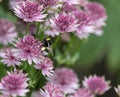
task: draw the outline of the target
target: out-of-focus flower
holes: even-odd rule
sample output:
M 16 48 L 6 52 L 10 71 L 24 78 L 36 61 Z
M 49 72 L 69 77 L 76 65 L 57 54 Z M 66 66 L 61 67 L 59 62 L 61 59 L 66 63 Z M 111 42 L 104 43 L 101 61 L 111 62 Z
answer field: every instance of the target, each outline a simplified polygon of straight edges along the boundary
M 85 5 L 85 9 L 90 15 L 93 21 L 95 26 L 95 31 L 93 32 L 97 35 L 101 35 L 103 31 L 102 32 L 102 27 L 106 25 L 105 21 L 107 18 L 106 12 L 104 6 L 102 4 L 95 2 L 90 2 Z
M 91 19 L 91 16 L 84 11 L 77 11 L 73 14 L 75 14 L 75 17 L 78 21 L 79 26 L 76 32 L 76 36 L 80 38 L 81 39 L 87 38 L 91 32 L 92 33 L 94 30 L 94 28 L 93 23 Z
M 20 5 L 27 0 L 11 0 L 9 1 L 10 3 L 10 7 L 13 9 L 16 5 Z
M 42 22 L 46 16 L 46 14 L 43 14 L 43 13 L 42 9 L 43 11 L 42 5 L 41 7 L 38 3 L 26 0 L 28 1 L 24 2 L 23 3 L 23 4 L 15 6 L 14 9 L 15 14 L 20 18 L 27 22 L 34 22 L 34 21 L 38 22 Z
M 9 97 L 11 96 L 1 95 L 0 96 L 1 97 Z
M 53 63 L 49 58 L 45 57 L 43 58 L 42 58 L 40 63 L 36 64 L 35 67 L 37 69 L 41 69 L 42 70 L 42 74 L 45 76 L 51 77 L 49 76 L 53 75 L 54 70 L 53 72 L 53 70 L 54 66 L 53 68 Z
M 54 37 L 59 35 L 60 33 L 61 32 L 57 32 L 54 28 L 50 28 L 52 29 L 45 31 L 45 33 L 47 36 L 51 36 Z
M 79 0 L 79 2 L 80 6 L 84 6 L 83 7 L 89 2 L 91 1 L 85 0 Z
M 117 93 L 119 97 L 120 97 L 120 86 L 119 84 L 117 88 L 114 88 L 116 93 Z
M 78 22 L 75 20 L 76 19 L 72 17 L 74 16 L 67 14 L 63 13 L 63 14 L 56 15 L 55 19 L 50 19 L 51 25 L 54 30 L 60 33 L 69 32 L 75 31 L 77 29 L 78 25 L 76 23 Z
M 91 92 L 91 91 L 85 88 L 81 88 L 79 89 L 74 93 L 73 97 L 94 97 L 94 96 Z
M 49 7 L 54 5 L 60 0 L 36 0 L 40 3 L 39 4 L 44 6 L 45 7 Z
M 63 0 L 63 2 L 65 2 L 69 4 L 70 5 L 74 5 L 79 4 L 79 0 Z
M 110 89 L 110 85 L 109 87 L 110 82 L 104 80 L 106 79 L 104 77 L 100 77 L 95 75 L 93 76 L 88 77 L 90 78 L 85 78 L 85 80 L 83 82 L 84 87 L 85 87 L 90 90 L 91 90 L 91 92 L 98 95 L 102 95 L 104 93 L 108 90 Z
M 1 51 L 0 53 L 0 57 L 2 57 L 1 63 L 2 62 L 8 66 L 14 66 L 18 65 L 19 66 L 21 64 L 20 61 L 15 54 L 14 49 L 10 48 L 6 48 L 6 49 Z
M 26 61 L 27 60 L 29 64 L 32 64 L 32 61 L 37 64 L 38 63 L 40 62 L 41 52 L 42 43 L 39 41 L 35 40 L 33 36 L 31 36 L 27 35 L 29 36 L 24 36 L 24 37 L 19 39 L 19 40 L 15 45 L 17 49 L 16 48 L 16 52 L 15 52 L 18 57 L 19 58 L 24 61 Z
M 0 43 L 4 45 L 8 45 L 6 44 L 13 42 L 17 36 L 16 28 L 15 25 L 8 20 L 6 19 L 0 19 Z
M 25 94 L 30 90 L 27 89 L 28 85 L 27 81 L 30 79 L 27 78 L 27 74 L 25 74 L 21 71 L 16 70 L 13 72 L 8 72 L 8 75 L 2 78 L 0 84 L 0 89 L 3 94 L 6 95 L 14 97 L 19 96 L 25 96 Z
M 70 13 L 76 11 L 77 10 L 76 6 L 72 5 L 67 4 L 69 3 L 64 3 L 62 7 L 62 11 L 67 12 L 65 13 Z
M 76 92 L 75 91 L 75 89 L 78 89 L 79 85 L 78 81 L 79 83 L 79 81 L 76 75 L 71 69 L 65 68 L 58 68 L 60 69 L 56 69 L 53 76 L 49 78 L 48 79 L 49 82 L 47 83 L 52 83 L 57 84 L 61 86 L 65 94 L 70 93 Z
M 41 89 L 41 95 L 44 97 L 64 97 L 64 94 L 62 89 L 59 85 L 53 84 L 48 84 L 44 86 L 43 89 L 42 91 Z
M 40 93 L 39 91 L 35 91 L 33 92 L 31 97 L 43 97 Z

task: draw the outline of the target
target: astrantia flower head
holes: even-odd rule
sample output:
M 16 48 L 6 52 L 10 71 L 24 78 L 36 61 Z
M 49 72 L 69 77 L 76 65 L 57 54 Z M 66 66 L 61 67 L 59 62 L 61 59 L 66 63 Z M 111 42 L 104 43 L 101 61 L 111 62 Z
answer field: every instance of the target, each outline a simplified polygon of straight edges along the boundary
M 18 5 L 15 7 L 14 6 L 14 11 L 17 16 L 27 22 L 35 22 L 33 21 L 39 22 L 43 21 L 46 16 L 46 14 L 43 14 L 43 13 L 42 9 L 43 11 L 42 5 L 41 7 L 38 3 L 26 0 L 28 1 L 24 2 L 22 3 L 24 4 Z
M 56 30 L 57 32 L 62 33 L 67 32 L 71 32 L 76 30 L 78 26 L 76 23 L 77 22 L 73 16 L 68 14 L 62 13 L 58 15 L 57 14 L 55 19 L 50 19 L 51 24 L 52 28 Z
M 13 9 L 16 5 L 20 5 L 27 0 L 11 0 L 9 1 L 10 3 L 10 7 Z
M 16 28 L 15 25 L 8 20 L 6 19 L 0 19 L 0 43 L 4 45 L 8 45 L 6 44 L 13 42 L 17 36 Z
M 57 3 L 59 1 L 57 0 L 36 0 L 40 3 L 39 4 L 44 6 L 45 7 L 49 7 Z
M 105 22 L 105 21 L 107 18 L 106 12 L 104 6 L 102 4 L 94 2 L 90 2 L 85 5 L 85 9 L 90 15 L 93 21 L 95 26 L 96 26 L 94 34 L 95 33 L 97 35 L 101 35 L 102 33 L 102 29 L 101 28 L 106 25 Z M 100 31 L 101 29 L 101 33 Z
M 71 69 L 65 68 L 58 68 L 60 69 L 56 69 L 53 76 L 49 78 L 48 77 L 49 83 L 52 83 L 60 85 L 64 91 L 64 93 L 67 93 L 65 94 L 70 93 L 71 93 L 75 92 L 75 88 L 76 90 L 79 86 L 78 81 L 78 79 L 76 75 Z
M 16 50 L 16 54 L 18 57 L 19 58 L 24 61 L 27 60 L 29 64 L 32 64 L 32 60 L 34 63 L 39 63 L 41 54 L 41 50 L 42 44 L 39 40 L 39 42 L 36 40 L 35 40 L 33 36 L 31 36 L 27 35 L 29 36 L 24 36 L 24 37 L 19 39 L 17 43 L 15 45 L 17 49 Z
M 111 82 L 105 81 L 105 78 L 104 77 L 100 77 L 95 75 L 93 76 L 88 77 L 90 78 L 85 78 L 85 80 L 83 82 L 84 87 L 85 87 L 90 90 L 91 90 L 91 92 L 98 95 L 102 95 L 104 93 L 108 90 L 110 89 L 109 83 Z
M 77 10 L 76 6 L 72 5 L 67 4 L 69 3 L 64 3 L 62 7 L 62 11 L 63 11 L 67 13 L 71 13 Z
M 79 26 L 76 32 L 76 36 L 80 38 L 81 39 L 87 38 L 91 32 L 92 33 L 94 30 L 94 28 L 93 23 L 91 19 L 91 16 L 84 11 L 77 11 L 74 13 L 75 17 L 78 21 L 77 24 L 78 22 Z
M 27 89 L 28 85 L 27 81 L 28 81 L 27 75 L 25 74 L 21 71 L 14 70 L 16 71 L 12 72 L 8 72 L 8 75 L 2 78 L 0 83 L 0 87 L 1 91 L 4 95 L 13 96 L 11 97 L 21 96 L 25 96 L 25 94 L 30 90 Z
M 42 88 L 44 89 L 42 90 L 41 91 L 41 95 L 44 97 L 64 97 L 64 94 L 62 89 L 59 85 L 53 84 L 48 84 Z
M 81 88 L 79 89 L 74 93 L 73 97 L 94 97 L 94 96 L 91 92 L 91 91 L 85 88 Z
M 117 88 L 114 88 L 116 93 L 117 93 L 119 97 L 120 97 L 120 86 L 119 84 Z
M 0 57 L 2 57 L 1 63 L 2 62 L 8 66 L 14 66 L 18 65 L 19 66 L 21 64 L 20 61 L 15 54 L 14 49 L 10 48 L 6 48 L 6 49 L 1 51 L 0 53 Z
M 53 68 L 53 63 L 49 58 L 45 57 L 44 57 L 39 60 L 41 60 L 40 63 L 36 64 L 35 67 L 37 69 L 38 69 L 42 70 L 42 74 L 45 76 L 49 76 L 50 78 L 51 74 L 52 76 L 54 71 L 53 70 L 54 66 Z

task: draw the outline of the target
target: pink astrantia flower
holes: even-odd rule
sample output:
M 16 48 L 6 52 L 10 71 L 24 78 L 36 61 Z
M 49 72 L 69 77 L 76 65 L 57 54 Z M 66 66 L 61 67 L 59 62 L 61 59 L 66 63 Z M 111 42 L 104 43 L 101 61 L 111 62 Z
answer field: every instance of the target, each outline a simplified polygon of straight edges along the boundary
M 47 36 L 51 36 L 54 37 L 59 35 L 60 33 L 61 32 L 57 32 L 54 28 L 50 28 L 52 29 L 45 31 L 45 33 Z
M 106 25 L 105 21 L 107 18 L 106 12 L 104 6 L 102 4 L 94 2 L 90 2 L 85 5 L 85 9 L 90 15 L 93 21 L 95 26 L 96 26 L 94 34 L 95 33 L 97 35 L 101 35 L 103 31 L 102 32 L 102 27 Z
M 40 3 L 38 4 L 45 6 L 43 7 L 48 7 L 52 6 L 58 2 L 58 0 L 36 0 Z
M 76 6 L 72 5 L 67 4 L 69 3 L 64 3 L 62 7 L 62 11 L 67 12 L 65 13 L 70 13 L 76 11 L 77 10 Z
M 56 18 L 54 19 L 50 19 L 51 25 L 54 30 L 60 33 L 69 32 L 75 31 L 77 29 L 78 25 L 75 23 L 77 22 L 74 17 L 73 19 L 73 16 L 68 14 L 63 14 L 65 13 L 57 15 L 56 14 Z
M 12 72 L 8 72 L 8 75 L 2 78 L 0 83 L 0 87 L 1 91 L 4 95 L 13 96 L 11 97 L 21 96 L 25 96 L 25 94 L 30 90 L 27 89 L 28 85 L 27 81 L 28 81 L 27 75 L 25 74 L 21 71 L 14 70 L 16 71 Z
M 9 1 L 10 3 L 10 7 L 13 9 L 16 5 L 20 5 L 27 0 L 11 0 Z
M 47 83 L 52 83 L 60 85 L 64 91 L 64 93 L 67 93 L 65 94 L 70 93 L 71 93 L 75 92 L 75 88 L 76 90 L 79 86 L 78 81 L 78 79 L 76 75 L 71 69 L 65 68 L 58 68 L 60 69 L 56 69 L 53 76 L 49 78 L 48 79 L 49 82 Z
M 90 78 L 85 78 L 85 80 L 83 82 L 84 87 L 85 87 L 90 90 L 91 90 L 92 93 L 96 94 L 101 95 L 106 92 L 106 91 L 110 89 L 109 83 L 111 82 L 105 81 L 105 78 L 104 77 L 100 77 L 95 75 L 93 76 L 88 77 Z
M 39 22 L 43 21 L 43 20 L 46 16 L 46 14 L 43 14 L 43 13 L 42 9 L 43 11 L 42 5 L 41 7 L 38 3 L 26 0 L 28 1 L 22 3 L 24 4 L 21 5 L 16 5 L 18 6 L 14 7 L 14 11 L 17 16 L 27 22 L 35 22 L 33 21 Z
M 39 91 L 35 91 L 33 92 L 31 97 L 43 97 L 40 93 Z
M 80 88 L 74 93 L 73 97 L 94 97 L 94 96 L 91 92 L 91 91 L 85 88 Z
M 16 52 L 15 52 L 18 57 L 19 58 L 24 61 L 26 61 L 27 60 L 29 64 L 32 64 L 32 60 L 34 63 L 39 63 L 41 55 L 41 51 L 42 43 L 37 41 L 38 40 L 35 40 L 33 36 L 31 36 L 27 35 L 29 36 L 24 36 L 24 37 L 19 39 L 18 41 L 15 45 L 17 49 L 16 48 Z
M 15 25 L 8 20 L 6 19 L 0 19 L 0 43 L 4 45 L 7 45 L 8 43 L 12 43 L 15 39 L 17 36 L 16 28 Z
M 120 86 L 119 84 L 117 88 L 114 88 L 116 93 L 117 93 L 119 97 L 120 97 Z
M 0 57 L 2 57 L 1 63 L 2 62 L 8 66 L 14 66 L 18 65 L 19 66 L 21 64 L 20 61 L 15 54 L 14 49 L 10 48 L 6 48 L 6 49 L 1 51 L 0 53 Z
M 53 70 L 54 66 L 53 68 L 53 63 L 49 58 L 45 57 L 41 59 L 41 62 L 35 65 L 35 68 L 38 69 L 42 70 L 42 74 L 45 76 L 49 76 L 50 78 L 51 74 L 52 76 L 54 71 Z
M 91 32 L 92 33 L 94 30 L 94 28 L 93 23 L 91 19 L 91 16 L 84 11 L 77 11 L 74 13 L 75 17 L 78 21 L 79 26 L 76 32 L 76 36 L 80 38 L 81 39 L 87 38 Z
M 41 95 L 44 97 L 64 97 L 63 91 L 61 87 L 59 85 L 53 84 L 48 84 L 44 86 L 43 89 L 42 91 L 41 89 Z

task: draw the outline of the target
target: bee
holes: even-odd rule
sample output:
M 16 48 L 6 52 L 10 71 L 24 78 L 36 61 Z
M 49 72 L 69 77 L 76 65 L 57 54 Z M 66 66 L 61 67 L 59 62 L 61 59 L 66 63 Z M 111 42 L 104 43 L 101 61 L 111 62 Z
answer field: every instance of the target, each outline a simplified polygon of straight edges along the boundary
M 48 55 L 48 52 L 52 53 L 50 54 L 53 55 L 52 47 L 52 43 L 51 38 L 47 37 L 43 39 L 42 43 L 43 47 L 41 49 L 44 55 Z

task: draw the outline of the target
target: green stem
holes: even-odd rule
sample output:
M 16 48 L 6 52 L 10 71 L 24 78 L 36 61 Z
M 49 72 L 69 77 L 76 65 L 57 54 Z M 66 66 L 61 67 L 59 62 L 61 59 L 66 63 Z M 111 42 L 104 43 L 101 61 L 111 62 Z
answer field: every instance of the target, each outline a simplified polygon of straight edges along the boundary
M 29 22 L 27 23 L 26 34 L 30 33 L 29 32 L 29 29 L 30 23 Z
M 56 39 L 53 45 L 53 48 L 54 50 L 57 45 L 61 37 L 61 35 L 59 35 Z
M 37 27 L 36 34 L 36 38 L 38 35 L 40 26 L 40 22 L 38 22 Z

